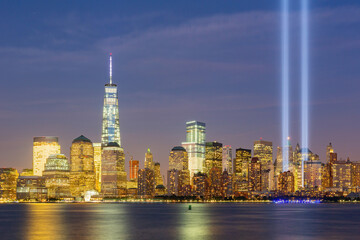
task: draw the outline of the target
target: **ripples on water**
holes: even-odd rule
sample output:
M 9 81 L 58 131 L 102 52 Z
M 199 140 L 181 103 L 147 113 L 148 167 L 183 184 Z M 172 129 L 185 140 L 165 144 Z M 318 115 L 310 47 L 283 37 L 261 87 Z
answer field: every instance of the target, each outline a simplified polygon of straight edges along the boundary
M 222 203 L 204 204 L 192 204 L 192 210 L 188 210 L 188 204 L 128 204 L 122 203 L 116 204 L 0 204 L 0 239 L 58 240 L 67 239 L 87 239 L 91 240 L 114 239 L 226 239 L 360 239 L 360 204 L 323 204 L 307 205 L 285 204 L 281 205 L 269 204 L 240 204 Z

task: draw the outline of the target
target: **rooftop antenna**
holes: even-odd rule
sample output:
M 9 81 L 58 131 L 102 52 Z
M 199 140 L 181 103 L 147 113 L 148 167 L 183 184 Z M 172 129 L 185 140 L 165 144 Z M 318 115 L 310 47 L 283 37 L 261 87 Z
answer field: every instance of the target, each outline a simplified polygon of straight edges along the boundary
M 112 83 L 112 53 L 110 53 L 110 86 Z

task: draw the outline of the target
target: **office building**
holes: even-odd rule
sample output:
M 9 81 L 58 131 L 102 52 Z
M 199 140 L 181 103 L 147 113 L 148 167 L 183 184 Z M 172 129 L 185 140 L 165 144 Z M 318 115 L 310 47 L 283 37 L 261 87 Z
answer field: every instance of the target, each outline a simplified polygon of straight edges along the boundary
M 19 176 L 18 172 L 16 169 L 12 168 L 0 168 L 0 200 L 5 201 L 14 201 L 16 198 L 16 194 L 17 180 Z
M 111 198 L 126 197 L 127 179 L 127 174 L 125 170 L 125 157 L 124 150 L 115 142 L 112 143 L 109 143 L 105 146 L 103 146 L 102 155 L 102 167 L 101 192 L 104 197 Z
M 42 176 L 42 174 L 47 158 L 52 154 L 60 154 L 60 146 L 58 142 L 58 137 L 34 137 L 33 142 L 33 174 L 36 176 Z
M 248 190 L 251 191 L 261 191 L 262 182 L 261 179 L 262 175 L 261 162 L 258 158 L 254 157 L 255 158 L 252 158 L 248 166 L 248 182 L 249 182 L 248 186 Z
M 235 184 L 235 188 L 234 190 L 238 192 L 248 191 L 248 169 L 249 163 L 251 159 L 251 150 L 249 149 L 238 148 L 237 150 L 236 148 L 236 156 L 234 164 L 234 173 L 235 179 L 233 180 Z
M 129 179 L 132 180 L 136 180 L 138 176 L 139 165 L 139 161 L 131 159 L 129 162 Z
M 205 159 L 203 171 L 205 174 L 209 175 L 210 171 L 212 168 L 216 168 L 220 170 L 221 173 L 222 171 L 222 159 L 223 155 L 222 148 L 222 143 L 219 143 L 215 141 L 213 142 L 206 142 L 205 147 Z
M 138 192 L 138 198 L 146 199 L 149 198 L 153 198 L 155 195 L 155 177 L 154 170 L 147 168 L 143 169 L 140 169 L 138 173 L 138 189 L 137 194 Z
M 62 199 L 71 197 L 70 188 L 70 165 L 67 158 L 64 154 L 53 154 L 48 157 L 46 162 L 44 171 L 43 172 L 43 176 L 45 179 L 45 185 L 47 189 L 49 199 Z
M 102 151 L 102 147 L 101 143 L 93 143 L 94 153 L 94 159 L 95 177 L 96 181 L 95 185 L 95 189 L 99 192 L 101 191 L 101 161 L 102 157 L 101 155 Z
M 200 122 L 196 121 L 191 121 L 186 123 L 186 142 L 183 142 L 182 145 L 186 150 L 188 154 L 189 162 L 189 167 L 190 175 L 192 178 L 194 174 L 203 171 L 205 156 L 205 143 L 206 135 L 205 131 L 206 127 L 205 123 Z
M 115 142 L 121 147 L 120 125 L 119 124 L 119 115 L 118 98 L 117 85 L 112 82 L 112 56 L 110 53 L 110 79 L 109 83 L 105 84 L 105 90 L 103 110 L 102 131 L 102 136 L 101 142 L 103 146 L 105 146 L 110 143 Z
M 91 190 L 95 190 L 96 186 L 96 178 L 94 162 L 94 148 L 91 140 L 82 135 L 77 138 L 73 140 L 70 150 L 70 187 L 71 195 L 77 198 L 81 197 L 83 198 L 86 192 Z
M 153 170 L 154 170 L 154 166 L 153 155 L 150 150 L 150 148 L 148 148 L 146 153 L 145 154 L 145 159 L 144 164 L 145 168 L 147 168 Z
M 264 170 L 265 169 L 270 169 L 270 165 L 273 164 L 273 147 L 272 142 L 268 141 L 265 141 L 261 139 L 260 140 L 254 141 L 254 145 L 253 150 L 254 156 L 252 157 L 255 157 L 259 159 Z
M 224 172 L 226 170 L 228 174 L 233 174 L 233 162 L 232 147 L 229 145 L 225 145 L 227 146 L 223 146 L 222 166 L 222 171 Z

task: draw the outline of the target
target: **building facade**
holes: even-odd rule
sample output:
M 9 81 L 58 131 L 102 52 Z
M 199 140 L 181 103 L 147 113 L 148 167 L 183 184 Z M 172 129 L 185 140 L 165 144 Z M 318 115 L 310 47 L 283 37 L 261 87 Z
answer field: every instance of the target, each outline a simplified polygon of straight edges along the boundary
M 265 141 L 261 139 L 262 140 L 254 141 L 253 152 L 253 157 L 255 157 L 259 159 L 264 170 L 265 169 L 270 169 L 270 165 L 274 164 L 273 163 L 273 146 L 272 142 L 268 141 Z
M 204 173 L 209 175 L 210 171 L 212 168 L 216 168 L 220 170 L 221 173 L 222 171 L 222 158 L 223 152 L 222 143 L 219 143 L 215 141 L 213 142 L 206 142 L 205 147 L 205 158 L 203 170 Z
M 118 98 L 117 85 L 112 82 L 112 57 L 110 54 L 110 82 L 105 85 L 105 90 L 103 110 L 102 131 L 102 138 L 101 142 L 103 146 L 106 146 L 108 143 L 115 142 L 121 147 L 121 139 L 120 132 L 119 117 Z
M 58 142 L 58 137 L 54 137 L 49 136 L 45 137 L 34 137 L 33 142 L 33 174 L 36 176 L 42 176 L 42 175 L 47 158 L 52 154 L 60 154 L 61 148 L 60 150 L 60 146 Z
M 102 151 L 102 147 L 101 143 L 93 143 L 94 153 L 94 159 L 95 177 L 96 181 L 95 186 L 96 191 L 100 192 L 101 190 L 101 163 L 102 155 L 101 157 Z
M 96 190 L 96 178 L 94 162 L 94 148 L 91 140 L 82 135 L 77 138 L 73 140 L 70 150 L 70 189 L 72 197 L 83 197 L 87 191 Z
M 205 146 L 206 132 L 205 134 L 206 127 L 205 123 L 200 122 L 196 121 L 190 121 L 186 123 L 186 142 L 183 142 L 182 145 L 186 150 L 188 154 L 189 162 L 189 169 L 191 178 L 195 173 L 203 171 L 204 162 L 205 158 Z
M 249 163 L 251 159 L 251 150 L 249 149 L 238 148 L 237 150 L 236 148 L 236 156 L 234 164 L 234 180 L 235 188 L 234 190 L 238 192 L 248 191 L 248 169 Z
M 138 176 L 139 165 L 139 161 L 131 159 L 129 162 L 129 179 L 132 180 L 136 180 Z
M 48 157 L 46 162 L 44 171 L 43 172 L 43 176 L 45 179 L 45 185 L 47 189 L 49 199 L 62 199 L 71 197 L 70 188 L 70 165 L 67 158 L 64 154 L 53 154 Z
M 146 199 L 147 198 L 153 198 L 155 195 L 155 177 L 154 170 L 147 168 L 143 169 L 140 169 L 138 173 L 138 198 Z
M 13 201 L 16 199 L 17 181 L 17 180 L 19 176 L 18 171 L 14 168 L 0 168 L 0 200 L 5 201 L 9 200 Z
M 225 145 L 227 146 L 223 146 L 222 166 L 222 171 L 224 172 L 226 170 L 228 174 L 233 174 L 233 162 L 232 147 L 229 145 Z
M 103 146 L 102 157 L 102 171 L 101 188 L 101 192 L 104 197 L 115 198 L 122 197 L 126 196 L 127 180 L 127 174 L 125 170 L 125 156 L 124 151 L 116 142 L 107 144 L 107 146 Z

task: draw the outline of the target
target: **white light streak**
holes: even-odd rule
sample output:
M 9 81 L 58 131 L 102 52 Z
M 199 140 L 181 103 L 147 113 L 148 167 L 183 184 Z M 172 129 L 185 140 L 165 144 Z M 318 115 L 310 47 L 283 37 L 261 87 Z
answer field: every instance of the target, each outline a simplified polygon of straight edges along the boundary
M 288 171 L 289 169 L 288 161 L 289 161 L 288 151 L 284 150 L 288 147 L 289 125 L 289 4 L 288 0 L 282 0 L 282 35 L 281 39 L 282 47 L 282 149 L 283 167 L 283 171 Z
M 309 117 L 308 113 L 309 99 L 308 87 L 309 77 L 309 46 L 308 42 L 309 38 L 308 33 L 308 0 L 302 0 L 301 3 L 301 131 L 302 135 L 301 136 L 302 147 L 306 152 L 309 147 L 308 139 L 309 129 Z M 302 185 L 304 188 L 304 166 L 305 156 L 308 156 L 308 154 L 303 154 L 302 163 Z

